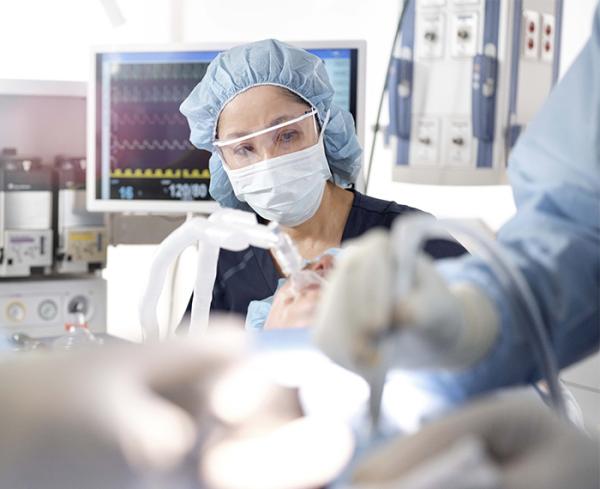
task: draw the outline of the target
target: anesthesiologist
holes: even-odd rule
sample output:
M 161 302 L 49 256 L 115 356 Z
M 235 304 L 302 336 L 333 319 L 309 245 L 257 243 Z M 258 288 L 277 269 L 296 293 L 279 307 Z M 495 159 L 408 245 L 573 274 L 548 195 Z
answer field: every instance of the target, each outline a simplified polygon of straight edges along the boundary
M 351 238 L 355 238 L 375 227 L 389 228 L 395 218 L 416 209 L 362 195 L 353 188 L 361 169 L 361 149 L 356 136 L 354 122 L 349 112 L 333 103 L 334 92 L 323 61 L 306 51 L 275 40 L 265 40 L 236 47 L 219 55 L 211 62 L 203 79 L 181 105 L 181 112 L 187 117 L 191 131 L 190 141 L 197 147 L 212 152 L 210 194 L 222 206 L 255 211 L 263 220 L 279 222 L 294 241 L 304 259 L 311 260 Z M 264 249 L 251 248 L 240 253 L 221 250 L 211 309 L 246 314 L 249 302 L 273 296 L 281 274 L 270 253 Z M 426 252 L 435 259 L 464 254 L 464 249 L 454 241 L 436 240 L 427 243 Z
M 559 367 L 563 368 L 596 351 L 600 342 L 600 5 L 595 13 L 591 38 L 518 142 L 510 158 L 509 173 L 518 212 L 498 233 L 498 243 L 525 278 L 538 304 Z M 337 361 L 354 370 L 365 369 L 378 361 L 375 338 L 390 326 L 415 332 L 434 353 L 422 364 L 405 364 L 407 357 L 398 353 L 392 361 L 401 367 L 440 367 L 444 369 L 458 369 L 459 373 L 439 375 L 446 392 L 458 401 L 485 391 L 505 386 L 535 382 L 541 377 L 526 334 L 527 320 L 514 305 L 515 292 L 501 280 L 484 260 L 474 257 L 450 260 L 436 267 L 423 256 L 417 265 L 414 290 L 403 298 L 394 297 L 392 285 L 402 264 L 395 262 L 389 235 L 369 235 L 339 260 L 325 295 L 316 334 L 317 342 Z M 362 310 L 366 300 L 377 313 Z M 461 331 L 450 338 L 447 331 Z

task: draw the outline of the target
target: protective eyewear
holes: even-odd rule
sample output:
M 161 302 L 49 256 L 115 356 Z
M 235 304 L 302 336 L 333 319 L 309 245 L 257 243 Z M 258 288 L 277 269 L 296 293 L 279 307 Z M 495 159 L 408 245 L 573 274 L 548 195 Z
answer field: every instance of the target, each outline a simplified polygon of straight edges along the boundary
M 224 162 L 232 169 L 238 169 L 266 160 L 305 149 L 317 143 L 319 132 L 316 117 L 317 111 L 313 109 L 295 118 L 264 129 L 259 130 L 247 135 L 227 140 L 214 140 L 213 144 Z

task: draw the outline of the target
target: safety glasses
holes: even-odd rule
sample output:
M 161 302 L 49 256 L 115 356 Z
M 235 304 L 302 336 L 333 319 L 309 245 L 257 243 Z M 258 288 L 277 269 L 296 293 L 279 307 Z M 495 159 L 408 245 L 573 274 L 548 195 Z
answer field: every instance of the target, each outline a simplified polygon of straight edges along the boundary
M 317 111 L 313 109 L 295 118 L 243 136 L 227 140 L 213 140 L 213 145 L 225 163 L 232 169 L 238 169 L 266 160 L 305 149 L 317 143 L 319 135 L 316 117 Z

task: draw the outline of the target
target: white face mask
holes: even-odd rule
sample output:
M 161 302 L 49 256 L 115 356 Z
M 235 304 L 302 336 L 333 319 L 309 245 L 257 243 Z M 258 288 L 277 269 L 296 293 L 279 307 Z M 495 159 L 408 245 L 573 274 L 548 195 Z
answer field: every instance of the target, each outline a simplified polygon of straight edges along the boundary
M 285 226 L 292 227 L 301 224 L 314 216 L 320 205 L 327 180 L 332 178 L 324 148 L 323 136 L 328 117 L 327 116 L 317 143 L 305 149 L 259 162 L 244 168 L 232 170 L 223 164 L 237 198 L 248 203 L 259 215 L 268 220 L 275 221 Z

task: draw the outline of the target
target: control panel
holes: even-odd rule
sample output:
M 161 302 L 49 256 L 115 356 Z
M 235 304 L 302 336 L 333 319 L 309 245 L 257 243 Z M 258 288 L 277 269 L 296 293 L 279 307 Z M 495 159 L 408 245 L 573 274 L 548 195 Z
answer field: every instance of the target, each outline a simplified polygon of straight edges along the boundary
M 394 51 L 388 83 L 389 124 L 386 130 L 386 144 L 390 144 L 394 153 L 393 177 L 395 181 L 426 184 L 461 185 L 496 185 L 507 183 L 506 172 L 510 151 L 523 130 L 539 110 L 555 83 L 559 72 L 560 35 L 563 9 L 561 0 L 415 0 L 407 3 L 401 32 Z
M 90 329 L 94 332 L 106 332 L 106 282 L 100 277 L 92 276 L 84 278 L 72 278 L 68 277 L 57 279 L 0 281 L 0 329 L 5 332 L 16 333 L 25 333 L 33 337 L 37 337 L 57 335 L 64 333 L 65 324 L 75 321 L 75 314 L 79 312 L 83 314 Z
M 86 272 L 88 264 L 96 263 L 102 266 L 106 261 L 106 253 L 108 241 L 107 227 L 73 227 L 66 229 L 64 233 L 60 236 L 60 240 L 56 266 L 58 271 L 62 273 L 77 273 Z
M 10 277 L 15 276 L 26 276 L 30 274 L 31 270 L 37 268 L 41 271 L 47 272 L 52 265 L 53 253 L 53 234 L 51 230 L 8 230 L 4 232 L 4 242 L 0 244 L 0 276 Z

